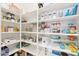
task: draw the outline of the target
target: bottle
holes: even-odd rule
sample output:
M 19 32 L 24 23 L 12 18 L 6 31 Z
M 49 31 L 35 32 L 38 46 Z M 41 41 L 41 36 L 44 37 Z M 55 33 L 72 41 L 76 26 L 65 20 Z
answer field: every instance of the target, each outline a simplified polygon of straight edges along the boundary
M 53 18 L 54 20 L 57 16 L 57 12 L 55 11 L 53 11 Z

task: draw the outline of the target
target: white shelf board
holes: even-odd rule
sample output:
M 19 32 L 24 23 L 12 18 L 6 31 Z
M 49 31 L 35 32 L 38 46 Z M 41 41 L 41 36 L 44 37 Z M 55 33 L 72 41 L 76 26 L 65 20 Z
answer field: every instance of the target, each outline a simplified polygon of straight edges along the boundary
M 66 49 L 62 49 L 58 46 L 54 44 L 52 46 L 50 45 L 45 45 L 39 44 L 40 47 L 50 48 L 50 49 L 59 51 L 64 52 L 75 55 L 77 55 L 77 53 L 74 53 Z
M 38 32 L 33 32 L 21 31 L 21 33 L 36 33 Z
M 6 46 L 13 44 L 20 42 L 20 40 L 16 40 L 15 42 L 11 42 L 6 44 L 1 45 L 1 47 Z
M 23 25 L 30 23 L 37 23 L 37 21 L 27 21 L 29 22 L 21 23 Z
M 21 42 L 25 42 L 33 45 L 37 45 L 37 43 L 32 42 L 22 39 L 21 38 Z
M 50 18 L 46 19 L 38 20 L 38 22 L 47 22 L 60 21 L 65 21 L 75 19 L 73 20 L 78 19 L 79 19 L 79 14 L 77 15 L 73 15 L 60 17 L 53 18 L 49 19 Z
M 37 48 L 31 45 L 31 46 L 20 48 L 23 50 L 32 54 L 36 56 L 37 54 Z
M 59 33 L 48 33 L 38 32 L 38 34 L 44 34 L 55 35 L 68 35 L 79 36 L 79 34 L 71 34 Z
M 6 22 L 9 23 L 7 22 L 19 24 L 21 23 L 9 20 L 2 20 L 2 22 Z
M 75 41 L 71 41 L 67 39 L 64 40 L 62 39 L 59 40 L 51 39 L 51 41 L 56 42 L 62 42 L 66 43 L 71 42 L 77 42 Z
M 16 33 L 21 33 L 19 32 L 0 32 L 3 33 L 11 33 L 9 34 Z
M 10 51 L 9 54 L 10 55 L 20 50 L 21 49 L 16 48 L 15 49 Z

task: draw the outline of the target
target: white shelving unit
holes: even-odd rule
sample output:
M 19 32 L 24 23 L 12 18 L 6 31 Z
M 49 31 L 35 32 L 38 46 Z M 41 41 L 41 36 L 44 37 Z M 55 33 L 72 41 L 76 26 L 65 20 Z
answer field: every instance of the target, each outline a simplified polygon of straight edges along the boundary
M 74 19 L 78 21 L 79 21 L 78 18 L 79 20 L 79 13 L 78 11 L 76 15 L 67 16 L 52 18 L 48 18 L 44 19 L 44 18 L 40 20 L 39 19 L 39 15 L 40 15 L 46 11 L 48 11 L 48 12 L 52 10 L 58 10 L 56 11 L 72 7 L 73 6 L 75 5 L 73 4 L 50 4 L 46 6 L 39 9 L 38 7 L 37 10 L 24 14 L 20 14 L 19 17 L 20 21 L 19 22 L 15 21 L 8 20 L 4 19 L 4 21 L 1 16 L 3 15 L 0 16 L 0 27 L 1 27 L 3 23 L 5 27 L 9 25 L 14 26 L 15 28 L 15 26 L 19 28 L 19 31 L 7 32 L 9 31 L 5 32 L 7 31 L 0 32 L 0 41 L 2 44 L 2 41 L 7 39 L 10 38 L 11 40 L 11 37 L 15 39 L 15 41 L 3 44 L 0 45 L 0 47 L 8 46 L 10 50 L 8 55 L 10 55 L 20 50 L 24 50 L 26 52 L 33 54 L 35 56 L 51 56 L 51 54 L 52 52 L 47 49 L 49 49 L 58 51 L 63 52 L 74 55 L 77 55 L 77 53 L 74 53 L 72 52 L 68 49 L 61 49 L 59 46 L 59 44 L 55 44 L 54 42 L 65 42 L 63 43 L 76 42 L 74 41 L 65 40 L 65 41 L 63 40 L 56 40 L 52 39 L 52 40 L 48 38 L 46 38 L 46 42 L 48 43 L 43 42 L 44 40 L 40 43 L 39 41 L 39 37 L 43 37 L 43 35 L 47 37 L 50 37 L 52 34 L 52 36 L 55 35 L 63 37 L 66 36 L 64 37 L 69 36 L 74 36 L 79 37 L 79 32 L 76 34 L 68 34 L 62 33 L 60 30 L 60 33 L 46 32 L 42 31 L 44 32 L 40 32 L 39 29 L 39 23 L 46 22 L 50 23 L 50 24 L 55 21 L 60 21 L 61 23 L 65 22 L 64 25 L 62 23 L 61 25 L 64 26 L 66 22 L 67 20 L 67 22 L 69 21 L 73 21 Z M 23 41 L 25 43 L 31 44 L 28 46 L 22 46 Z M 16 45 L 19 41 L 20 43 L 20 48 L 16 48 Z M 12 12 L 4 8 L 1 10 L 5 9 L 6 11 L 4 12 L 9 12 L 13 13 Z M 79 27 L 79 24 L 77 24 L 78 26 Z M 15 15 L 17 14 L 15 13 L 14 13 Z M 77 29 L 79 30 L 79 28 Z M 48 36 L 46 36 L 47 34 Z M 0 53 L 1 55 L 1 51 Z M 53 7 L 55 8 L 52 8 Z M 79 7 L 78 8 L 79 10 Z M 78 39 L 79 41 L 79 38 Z
M 2 31 L 0 33 L 1 33 L 0 37 L 1 36 L 0 38 L 2 39 L 0 41 L 1 41 L 1 45 L 0 48 L 5 47 L 3 46 L 8 46 L 9 50 L 9 54 L 7 54 L 8 56 L 20 50 L 20 48 L 15 48 L 17 47 L 13 46 L 19 42 L 21 42 L 20 37 L 20 31 L 16 31 L 12 30 L 14 31 Z M 5 14 L 10 13 L 15 15 L 16 17 L 15 13 L 12 12 L 5 8 L 0 8 L 1 9 L 0 14 L 1 12 L 1 18 L 0 16 L 1 20 L 0 19 L 1 24 L 0 22 L 1 26 L 0 24 L 1 28 L 0 29 L 2 30 L 2 25 L 6 26 L 4 27 L 11 26 L 15 27 L 15 26 L 19 28 L 20 30 L 20 22 L 10 20 L 4 19 L 3 18 L 4 14 L 3 16 L 3 12 Z M 8 17 L 8 15 L 5 16 Z M 0 54 L 1 54 L 1 53 L 0 52 Z
M 38 48 L 37 47 L 38 47 L 37 41 L 39 40 L 37 39 L 37 25 L 38 23 L 37 23 L 37 10 L 36 11 L 32 11 L 32 12 L 28 13 L 28 15 L 27 15 L 27 12 L 26 15 L 24 15 L 25 16 L 25 19 L 27 22 L 25 22 L 23 23 L 23 22 L 21 22 L 21 42 L 29 43 L 30 44 L 30 46 L 23 47 L 21 49 L 27 52 L 33 54 L 34 56 L 37 56 L 38 55 Z M 24 39 L 22 36 L 24 34 L 27 38 Z M 32 27 L 32 24 L 35 27 L 35 29 Z M 29 30 L 26 30 L 26 29 L 29 29 Z M 23 19 L 21 21 L 23 21 Z M 23 28 L 24 26 L 25 28 Z M 32 36 L 31 38 L 30 36 Z M 33 42 L 35 40 L 35 42 Z M 29 28 L 26 28 L 29 27 Z M 28 16 L 29 15 L 29 16 Z M 32 17 L 32 18 L 31 18 Z M 29 20 L 30 20 L 30 21 Z M 30 26 L 31 25 L 31 26 Z M 31 31 L 30 30 L 31 30 Z
M 79 18 L 79 12 L 78 11 L 76 15 L 71 15 L 71 16 L 55 17 L 54 19 L 53 17 L 49 18 L 48 17 L 47 18 L 44 18 L 44 16 L 47 16 L 47 13 L 45 13 L 51 11 L 51 10 L 55 10 L 55 11 L 62 10 L 62 9 L 70 8 L 71 6 L 73 6 L 74 4 L 65 4 L 65 5 L 64 4 L 52 4 L 52 3 L 42 8 L 41 8 L 38 11 L 39 12 L 39 17 L 40 17 L 40 13 L 42 16 L 41 16 L 42 18 L 40 20 L 38 20 L 38 25 L 39 23 L 43 23 L 46 22 L 47 23 L 48 22 L 48 23 L 52 23 L 52 22 L 60 21 L 61 23 L 63 23 L 63 24 L 61 24 L 62 26 L 67 26 L 65 24 L 67 20 L 68 23 L 69 21 L 74 21 L 74 24 L 76 20 L 78 22 L 78 18 Z M 56 45 L 53 43 L 52 44 L 48 44 L 48 45 L 42 45 L 42 44 L 39 44 L 40 47 L 48 48 L 49 49 L 49 48 L 53 50 L 56 50 L 57 51 L 65 52 L 73 55 L 77 55 L 77 53 L 73 53 L 73 52 L 71 52 L 70 50 L 67 49 L 62 49 L 59 47 L 59 45 Z M 38 34 L 43 36 L 43 35 L 49 35 L 49 36 L 52 35 L 53 36 L 53 35 L 58 35 L 63 37 L 63 36 L 70 36 L 71 35 L 71 36 L 77 36 L 78 37 L 79 36 L 79 33 L 76 34 L 65 34 L 65 33 L 63 33 L 60 31 L 60 33 L 45 32 L 43 31 L 41 32 L 41 31 L 38 32 Z M 64 40 L 54 40 L 52 39 L 53 42 L 55 41 L 55 42 L 63 42 L 65 43 Z M 74 42 L 74 41 L 68 41 L 67 39 L 66 42 Z M 78 23 L 76 23 L 79 26 L 79 24 Z M 78 7 L 78 10 L 79 10 L 79 7 Z M 62 5 L 64 5 L 63 7 Z M 62 7 L 60 7 L 61 5 Z M 44 13 L 46 14 L 44 15 Z M 79 43 L 76 43 L 79 44 Z M 52 8 L 52 7 L 54 7 Z M 75 20 L 75 21 L 74 21 Z M 64 24 L 64 25 L 63 24 Z M 79 30 L 79 29 L 78 29 Z M 77 39 L 78 40 L 78 39 Z M 53 45 L 53 46 L 52 46 Z

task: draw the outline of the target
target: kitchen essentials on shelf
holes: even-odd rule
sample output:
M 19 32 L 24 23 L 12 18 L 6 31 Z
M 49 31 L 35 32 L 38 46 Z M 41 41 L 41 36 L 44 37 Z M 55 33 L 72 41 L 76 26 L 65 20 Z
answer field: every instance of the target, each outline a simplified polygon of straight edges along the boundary
M 62 33 L 69 34 L 69 29 L 65 28 L 61 31 L 64 32 Z
M 37 24 L 36 23 L 32 23 L 30 24 L 26 24 L 25 29 L 25 31 L 30 32 L 36 32 L 37 30 Z M 24 31 L 24 28 L 23 29 Z
M 58 35 L 54 35 L 50 36 L 50 38 L 53 42 L 58 41 L 60 41 L 61 37 Z
M 4 32 L 16 32 L 20 31 L 18 27 L 8 26 L 3 26 L 2 24 L 1 29 L 1 31 Z
M 64 43 L 60 43 L 60 47 L 61 49 L 65 49 L 65 44 Z
M 42 41 L 42 37 L 39 37 L 38 40 L 39 43 L 43 42 Z
M 27 37 L 23 32 L 21 37 L 25 40 L 27 39 Z
M 22 23 L 27 23 L 27 21 L 26 20 L 22 20 Z
M 5 44 L 2 40 L 1 43 L 1 45 L 4 45 Z
M 56 19 L 57 15 L 57 11 L 53 11 L 53 17 L 51 18 Z
M 60 27 L 61 23 L 58 21 L 54 22 L 53 22 L 51 26 L 52 30 L 50 30 L 54 33 L 60 33 Z
M 58 10 L 50 10 L 42 12 L 39 16 L 39 20 L 52 19 L 56 19 L 58 17 L 62 17 L 67 16 L 76 15 L 78 6 L 78 4 L 74 4 L 72 7 L 64 9 Z M 47 18 L 46 19 L 46 17 L 47 17 Z
M 77 29 L 76 25 L 72 22 L 73 23 L 69 23 L 68 26 L 70 34 L 76 34 L 77 33 Z
M 47 37 L 42 37 L 42 44 L 45 45 L 46 45 L 47 41 L 47 39 L 46 41 Z
M 63 11 L 61 10 L 58 11 L 58 16 L 61 17 L 63 16 Z
M 9 54 L 9 48 L 6 46 L 2 47 L 1 48 L 1 56 L 8 56 Z
M 70 43 L 69 46 L 69 50 L 74 53 L 77 53 L 78 49 L 78 48 L 74 43 Z
M 28 41 L 36 43 L 36 36 L 33 36 L 33 34 L 29 34 Z
M 70 15 L 75 15 L 77 11 L 78 5 L 79 4 L 75 4 L 72 8 L 71 13 L 70 11 Z
M 47 45 L 48 44 L 48 40 L 47 42 L 48 38 L 49 37 L 42 37 L 42 45 Z
M 14 28 L 10 26 L 9 26 L 6 28 L 7 32 L 13 32 L 14 30 Z
M 23 39 L 27 41 L 36 43 L 36 36 L 32 34 L 24 34 L 23 32 L 22 36 L 22 40 Z
M 70 26 L 70 32 L 71 34 L 75 34 L 77 31 L 76 30 L 76 26 Z
M 10 39 L 6 38 L 4 41 L 6 44 L 9 43 L 10 43 Z
M 30 45 L 29 43 L 22 42 L 21 45 L 22 47 L 26 47 Z
M 16 48 L 20 48 L 20 43 L 19 41 L 16 45 Z
M 52 50 L 52 56 L 60 56 L 60 52 L 55 50 Z
M 36 43 L 37 39 L 36 41 L 36 37 L 34 37 L 32 41 L 32 42 Z
M 17 27 L 14 27 L 14 32 L 17 32 L 21 30 Z
M 74 56 L 74 55 L 64 52 L 53 50 L 52 51 L 52 56 Z
M 52 34 L 51 39 L 55 39 L 58 40 L 62 38 L 58 35 L 53 35 Z
M 69 16 L 70 15 L 69 11 L 71 10 L 67 9 L 65 16 Z
M 67 37 L 69 38 L 68 39 L 71 41 L 77 40 L 76 39 L 76 37 L 71 35 Z
M 62 29 L 62 32 L 66 34 L 76 34 L 78 30 L 77 31 L 77 26 L 73 23 L 69 23 L 68 26 Z
M 47 22 L 43 22 L 39 24 L 39 31 L 42 32 L 51 32 L 50 24 Z
M 6 11 L 5 7 L 4 9 L 3 7 L 1 10 L 2 16 L 3 21 L 4 20 L 8 20 L 14 22 L 19 22 L 20 20 L 20 19 L 19 15 L 15 14 L 14 14 L 11 12 Z
M 5 32 L 5 27 L 2 23 L 1 28 L 1 32 Z
M 61 52 L 61 54 L 59 55 L 63 56 L 67 56 L 69 55 L 65 52 Z
M 68 34 L 69 33 L 69 29 L 65 28 L 62 30 L 63 33 Z
M 33 38 L 31 34 L 30 33 L 29 39 L 28 37 L 29 41 L 31 41 L 32 43 Z

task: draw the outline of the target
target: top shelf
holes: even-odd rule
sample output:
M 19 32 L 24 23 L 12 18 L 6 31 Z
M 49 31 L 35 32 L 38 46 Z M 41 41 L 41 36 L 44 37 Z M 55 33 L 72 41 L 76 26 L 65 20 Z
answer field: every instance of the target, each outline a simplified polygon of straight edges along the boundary
M 39 13 L 45 12 L 44 11 L 49 11 L 49 10 L 61 10 L 62 9 L 70 8 L 71 7 L 74 6 L 75 3 L 50 3 L 50 4 L 48 4 L 48 5 L 38 9 Z M 63 6 L 62 5 L 63 5 Z M 62 7 L 61 6 L 62 6 Z

